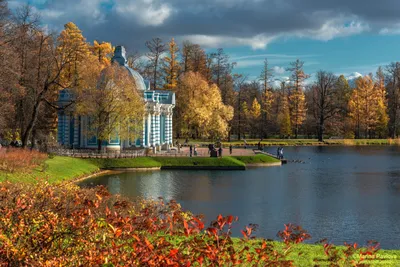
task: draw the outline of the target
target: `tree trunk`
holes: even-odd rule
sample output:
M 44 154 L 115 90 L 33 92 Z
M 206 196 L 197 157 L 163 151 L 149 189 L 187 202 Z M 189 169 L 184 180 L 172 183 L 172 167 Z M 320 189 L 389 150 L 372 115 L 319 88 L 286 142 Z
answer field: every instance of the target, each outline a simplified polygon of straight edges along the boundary
M 25 148 L 26 148 L 29 138 L 34 127 L 37 121 L 38 114 L 39 112 L 40 106 L 43 100 L 43 96 L 46 91 L 47 93 L 48 87 L 49 86 L 45 86 L 45 89 L 39 94 L 35 103 L 34 106 L 31 118 L 27 128 L 24 133 L 22 137 L 22 147 Z
M 102 144 L 102 140 L 100 139 L 98 139 L 98 152 L 101 153 Z
M 322 116 L 321 115 L 320 120 L 318 127 L 318 140 L 319 142 L 323 142 L 324 126 L 324 120 Z

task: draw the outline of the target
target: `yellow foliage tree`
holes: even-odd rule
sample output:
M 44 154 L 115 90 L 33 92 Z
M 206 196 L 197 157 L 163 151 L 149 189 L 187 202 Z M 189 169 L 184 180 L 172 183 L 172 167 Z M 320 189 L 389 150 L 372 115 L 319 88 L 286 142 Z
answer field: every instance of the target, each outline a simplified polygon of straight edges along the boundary
M 281 98 L 277 119 L 277 123 L 279 127 L 280 133 L 281 136 L 285 138 L 291 136 L 292 133 L 291 120 L 287 95 L 285 94 L 284 89 Z
M 169 49 L 168 56 L 164 57 L 163 61 L 163 65 L 164 77 L 165 81 L 164 88 L 168 90 L 175 90 L 176 87 L 178 82 L 178 75 L 180 67 L 178 62 L 177 59 L 179 49 L 173 37 L 169 43 Z
M 370 76 L 357 78 L 356 87 L 351 96 L 349 103 L 350 116 L 356 128 L 355 133 L 356 138 L 360 138 L 363 130 L 365 138 L 371 137 L 376 130 L 380 132 L 379 134 L 386 130 L 388 119 L 386 111 L 385 94 L 384 84 L 382 79 L 375 84 Z
M 294 129 L 295 138 L 297 138 L 300 126 L 302 125 L 306 118 L 306 105 L 304 91 L 303 93 L 304 80 L 310 76 L 305 74 L 303 68 L 304 62 L 298 60 L 294 61 L 290 63 L 291 67 L 287 69 L 287 70 L 292 72 L 291 77 L 293 84 L 292 88 L 289 94 L 289 107 L 291 120 L 291 124 Z
M 60 81 L 65 84 L 69 84 L 73 88 L 81 86 L 81 80 L 80 74 L 82 70 L 83 63 L 91 56 L 94 56 L 90 52 L 88 44 L 81 31 L 74 23 L 70 22 L 64 25 L 64 29 L 58 37 L 57 53 L 60 61 L 64 61 L 68 62 L 68 66 L 61 74 Z
M 90 49 L 94 55 L 98 58 L 98 60 L 102 66 L 106 67 L 110 65 L 111 64 L 111 60 L 113 53 L 114 50 L 111 43 L 107 42 L 102 42 L 100 43 L 95 40 L 93 44 L 94 45 L 90 47 Z
M 258 98 L 254 98 L 253 103 L 252 101 L 252 106 L 250 111 L 251 117 L 254 120 L 258 120 L 260 118 L 261 114 L 261 107 L 257 99 Z
M 250 117 L 251 121 L 250 122 L 251 128 L 251 132 L 253 135 L 253 137 L 255 137 L 260 134 L 260 130 L 262 130 L 262 126 L 261 128 L 259 122 L 261 118 L 261 106 L 258 101 L 257 98 L 254 98 L 250 111 Z
M 89 131 L 85 133 L 89 139 L 92 136 L 97 136 L 98 147 L 100 151 L 103 142 L 116 137 L 127 140 L 133 140 L 141 136 L 144 111 L 144 103 L 140 93 L 138 91 L 134 80 L 126 69 L 115 63 L 102 71 L 98 77 L 94 72 L 87 80 L 92 81 L 91 86 L 86 87 L 80 92 L 82 96 L 78 98 L 77 111 L 79 115 L 86 115 L 90 121 Z
M 300 88 L 296 88 L 290 92 L 289 98 L 290 106 L 290 114 L 291 124 L 294 129 L 295 137 L 296 139 L 298 134 L 299 128 L 302 125 L 306 118 L 306 113 L 307 109 L 306 108 L 305 95 L 302 89 Z
M 175 113 L 176 120 L 175 126 L 178 132 L 185 136 L 198 137 L 225 138 L 228 133 L 228 123 L 233 117 L 233 108 L 223 104 L 220 91 L 216 85 L 209 85 L 202 75 L 198 73 L 188 72 L 181 76 L 179 83 L 176 89 L 176 101 L 177 103 Z

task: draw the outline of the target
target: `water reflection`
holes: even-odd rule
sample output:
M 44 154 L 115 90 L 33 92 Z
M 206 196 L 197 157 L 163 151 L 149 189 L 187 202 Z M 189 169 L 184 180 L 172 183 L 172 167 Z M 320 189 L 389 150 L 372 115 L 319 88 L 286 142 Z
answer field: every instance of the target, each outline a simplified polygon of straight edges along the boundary
M 231 172 L 215 171 L 174 171 L 121 173 L 121 174 L 100 177 L 84 182 L 87 186 L 91 183 L 107 185 L 112 193 L 118 193 L 132 198 L 139 196 L 154 198 L 161 196 L 167 199 L 176 199 L 184 208 L 205 216 L 209 222 L 221 213 L 239 216 L 240 222 L 233 234 L 238 235 L 241 228 L 249 223 L 256 223 L 260 225 L 257 235 L 269 238 L 276 238 L 276 232 L 282 228 L 284 223 L 292 222 L 300 224 L 311 233 L 315 242 L 325 237 L 336 243 L 349 242 L 365 243 L 368 239 L 377 239 L 384 248 L 400 248 L 400 228 L 397 224 L 400 219 L 400 151 L 398 147 L 294 147 L 285 149 L 285 156 L 290 160 L 301 160 L 305 163 L 293 163 L 280 167 L 250 169 L 246 171 Z M 273 153 L 277 149 L 272 147 L 267 149 Z

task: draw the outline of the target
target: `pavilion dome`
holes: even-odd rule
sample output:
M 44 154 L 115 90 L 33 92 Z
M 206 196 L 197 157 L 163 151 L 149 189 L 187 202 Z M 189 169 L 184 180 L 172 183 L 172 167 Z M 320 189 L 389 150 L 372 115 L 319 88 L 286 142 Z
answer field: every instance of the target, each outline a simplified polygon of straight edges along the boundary
M 139 90 L 146 91 L 144 90 L 149 90 L 149 86 L 145 86 L 147 84 L 141 75 L 136 71 L 129 67 L 127 63 L 126 52 L 125 48 L 122 46 L 116 46 L 112 60 L 112 62 L 117 62 L 128 70 L 130 74 L 133 78 L 136 84 L 136 88 Z

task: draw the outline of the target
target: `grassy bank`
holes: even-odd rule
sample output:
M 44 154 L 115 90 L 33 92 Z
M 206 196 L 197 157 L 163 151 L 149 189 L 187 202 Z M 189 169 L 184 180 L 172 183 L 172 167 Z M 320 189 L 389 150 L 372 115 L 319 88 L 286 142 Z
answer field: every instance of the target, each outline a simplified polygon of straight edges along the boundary
M 187 157 L 157 157 L 154 159 L 161 163 L 162 167 L 189 167 L 193 166 L 202 167 L 245 167 L 244 163 L 232 157 L 213 158 L 209 157 L 191 157 L 193 158 Z
M 102 169 L 127 168 L 155 168 L 159 167 L 167 169 L 221 169 L 244 170 L 246 164 L 263 163 L 273 163 L 279 161 L 266 155 L 256 155 L 254 156 L 226 157 L 219 158 L 201 157 L 142 157 L 125 159 L 81 159 L 77 158 L 56 156 L 52 158 L 47 159 L 44 164 L 31 170 L 8 173 L 4 171 L 0 171 L 0 181 L 7 180 L 13 182 L 34 182 L 38 179 L 42 179 L 46 178 L 51 183 L 55 183 L 70 180 L 94 173 Z
M 302 243 L 293 245 L 290 253 L 287 257 L 288 260 L 293 260 L 295 266 L 315 266 L 316 264 L 319 266 L 329 266 L 328 256 L 324 252 L 324 247 L 321 245 L 306 244 Z M 376 258 L 370 257 L 361 262 L 367 265 L 364 266 L 400 266 L 400 250 L 379 250 L 376 255 Z M 271 242 L 277 250 L 282 252 L 285 248 L 285 244 L 282 242 L 275 241 Z M 238 238 L 233 238 L 234 243 L 238 249 L 242 249 L 241 240 Z M 257 240 L 252 241 L 252 246 L 250 246 L 250 249 L 254 249 L 253 246 L 255 247 L 261 243 L 260 239 L 255 239 Z M 346 247 L 342 246 L 336 246 L 340 254 L 339 255 L 343 254 Z M 351 258 L 357 261 L 360 259 L 360 256 L 356 254 Z M 338 266 L 353 266 L 350 264 L 343 264 Z
M 3 171 L 0 171 L 0 181 L 4 181 L 7 180 L 13 182 L 34 182 L 38 179 L 47 179 L 51 183 L 55 183 L 80 177 L 99 171 L 100 167 L 96 164 L 87 160 L 76 158 L 56 156 L 55 157 L 47 159 L 43 165 L 32 170 L 13 172 L 15 173 L 7 173 Z
M 286 258 L 293 261 L 293 266 L 331 266 L 327 255 L 325 254 L 323 245 L 318 245 L 301 243 L 299 244 L 293 244 Z M 376 254 L 374 259 L 372 255 L 369 258 L 364 256 L 365 259 L 361 263 L 367 264 L 365 266 L 400 266 L 400 250 L 379 250 Z M 248 246 L 250 252 L 254 252 L 257 248 L 261 247 L 262 239 L 257 238 L 244 243 L 242 239 L 236 237 L 232 239 L 235 251 L 239 251 L 243 250 L 244 246 Z M 277 252 L 282 253 L 286 250 L 286 246 L 283 242 L 277 241 L 270 241 L 266 243 L 273 245 Z M 186 237 L 178 236 L 164 235 L 171 243 L 178 245 L 184 241 Z M 334 246 L 337 248 L 339 257 L 344 257 L 345 246 Z M 350 260 L 360 261 L 360 257 L 357 253 L 350 258 Z M 349 261 L 347 264 L 342 264 L 337 266 L 352 266 Z

